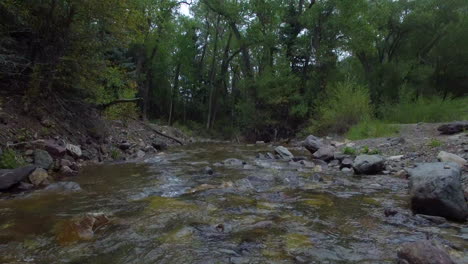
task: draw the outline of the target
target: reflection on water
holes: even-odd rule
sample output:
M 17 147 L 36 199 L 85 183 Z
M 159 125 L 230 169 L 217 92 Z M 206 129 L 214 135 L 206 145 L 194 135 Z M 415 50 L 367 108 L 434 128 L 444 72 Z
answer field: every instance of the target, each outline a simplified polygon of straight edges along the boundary
M 75 180 L 81 185 L 82 192 L 49 192 L 39 191 L 11 199 L 0 199 L 0 263 L 395 263 L 396 249 L 401 243 L 424 238 L 428 233 L 449 241 L 461 250 L 450 252 L 455 256 L 463 256 L 466 240 L 458 225 L 450 224 L 445 227 L 416 224 L 408 217 L 393 222 L 386 219 L 383 212 L 387 206 L 406 212 L 406 181 L 386 176 L 377 176 L 358 178 L 343 174 L 315 174 L 313 170 L 285 162 L 254 159 L 257 152 L 270 150 L 267 145 L 262 147 L 233 145 L 192 145 L 159 155 L 142 163 L 117 164 L 86 167 Z M 97 212 L 107 215 L 111 222 L 96 228 L 96 222 L 82 217 Z M 248 165 L 230 166 L 214 166 L 218 162 L 228 158 L 237 158 L 246 161 Z M 215 171 L 214 175 L 207 175 L 203 169 L 210 165 Z M 86 232 L 95 233 L 90 238 Z

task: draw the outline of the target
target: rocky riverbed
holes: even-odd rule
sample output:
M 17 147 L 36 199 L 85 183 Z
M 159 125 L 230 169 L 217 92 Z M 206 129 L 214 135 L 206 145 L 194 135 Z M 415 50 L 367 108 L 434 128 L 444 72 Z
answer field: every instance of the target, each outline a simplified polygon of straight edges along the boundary
M 467 158 L 468 136 L 463 132 L 452 135 L 440 135 L 436 125 L 421 124 L 402 127 L 400 137 L 363 140 L 353 142 L 342 139 L 312 137 L 288 144 L 264 144 L 197 143 L 148 154 L 130 162 L 88 165 L 81 168 L 76 175 L 64 175 L 61 181 L 45 183 L 48 187 L 35 190 L 4 193 L 0 196 L 0 262 L 5 263 L 397 263 L 468 263 L 466 209 L 467 171 L 463 160 Z M 46 168 L 38 169 L 34 166 L 22 168 L 30 184 L 39 179 Z M 138 153 L 139 144 L 131 144 L 132 152 Z M 45 165 L 48 158 L 40 158 Z

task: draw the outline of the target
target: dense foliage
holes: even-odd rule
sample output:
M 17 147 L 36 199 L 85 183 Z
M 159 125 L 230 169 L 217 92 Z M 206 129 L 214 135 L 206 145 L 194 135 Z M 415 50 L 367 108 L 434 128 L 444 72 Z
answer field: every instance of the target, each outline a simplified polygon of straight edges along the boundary
M 465 47 L 468 42 L 468 2 L 464 0 L 373 0 L 202 0 L 196 1 L 144 0 L 2 0 L 0 7 L 0 89 L 23 94 L 26 103 L 33 103 L 39 98 L 50 98 L 57 104 L 66 105 L 68 100 L 82 100 L 99 105 L 118 99 L 142 97 L 137 106 L 124 104 L 115 105 L 107 111 L 112 118 L 140 113 L 143 118 L 219 132 L 226 137 L 240 133 L 252 140 L 271 140 L 275 137 L 286 137 L 306 127 L 320 132 L 326 131 L 343 132 L 362 120 L 368 121 L 376 117 L 398 122 L 414 103 L 424 107 L 426 100 L 440 101 L 439 107 L 433 107 L 434 114 L 417 121 L 437 121 L 447 118 L 439 108 L 454 108 L 451 99 L 465 96 L 468 90 L 468 51 Z M 180 14 L 180 5 L 190 5 L 191 16 Z M 466 111 L 455 105 L 455 111 Z

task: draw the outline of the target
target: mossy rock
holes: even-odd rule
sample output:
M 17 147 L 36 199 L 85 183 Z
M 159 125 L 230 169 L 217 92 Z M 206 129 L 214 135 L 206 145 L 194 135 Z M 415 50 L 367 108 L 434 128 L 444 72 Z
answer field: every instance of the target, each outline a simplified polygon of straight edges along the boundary
M 291 233 L 293 234 L 288 234 L 284 236 L 284 243 L 286 251 L 291 253 L 295 253 L 302 252 L 308 249 L 309 248 L 313 247 L 313 243 L 311 242 L 310 238 L 304 235 L 296 233 Z

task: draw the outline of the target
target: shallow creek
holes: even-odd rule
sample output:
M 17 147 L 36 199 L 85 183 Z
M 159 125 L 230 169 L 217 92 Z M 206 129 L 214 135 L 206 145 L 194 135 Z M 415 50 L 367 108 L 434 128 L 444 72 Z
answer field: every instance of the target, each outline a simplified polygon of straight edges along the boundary
M 451 245 L 450 255 L 466 261 L 467 226 L 448 222 L 440 226 L 412 216 L 408 209 L 406 180 L 384 175 L 359 177 L 337 172 L 314 173 L 312 169 L 285 161 L 256 159 L 256 153 L 272 151 L 272 147 L 218 144 L 179 147 L 139 163 L 112 164 L 86 167 L 79 176 L 69 180 L 78 182 L 83 190 L 79 192 L 49 192 L 39 191 L 14 197 L 0 197 L 0 263 L 217 263 L 395 263 L 397 249 L 402 243 L 434 236 Z M 63 222 L 94 212 L 101 212 L 109 217 L 110 223 L 97 231 L 90 240 L 65 239 Z M 248 165 L 228 166 L 213 165 L 228 158 L 236 158 L 246 161 Z M 385 217 L 385 208 L 392 208 L 400 212 L 395 216 Z M 212 167 L 215 173 L 210 175 L 203 171 L 206 166 Z M 307 153 L 294 152 L 300 156 Z

